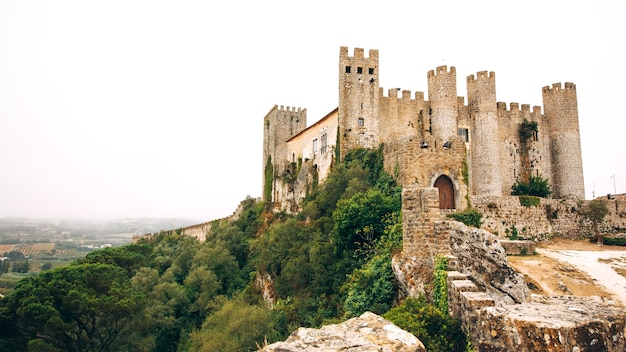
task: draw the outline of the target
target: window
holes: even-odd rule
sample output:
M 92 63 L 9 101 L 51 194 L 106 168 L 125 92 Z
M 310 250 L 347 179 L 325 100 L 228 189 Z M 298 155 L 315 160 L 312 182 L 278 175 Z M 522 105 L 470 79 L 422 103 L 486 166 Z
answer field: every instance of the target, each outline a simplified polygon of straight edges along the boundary
M 469 134 L 468 129 L 464 128 L 459 128 L 458 131 L 458 135 L 462 137 L 465 142 L 469 142 Z
M 368 68 L 368 73 L 371 75 L 375 74 L 374 73 L 374 68 Z
M 327 134 L 325 133 L 323 133 L 320 138 L 321 140 L 321 147 L 320 151 L 323 155 L 324 154 L 327 152 Z
M 361 67 L 357 67 L 357 74 L 362 74 L 363 72 L 363 68 Z
M 351 66 L 346 66 L 345 69 L 345 73 L 351 73 Z
M 364 119 L 362 118 L 358 118 L 358 125 L 359 127 L 363 127 L 364 125 Z
M 313 142 L 313 147 L 312 145 L 313 151 L 314 154 L 317 153 L 318 143 L 318 139 L 314 139 Z
M 538 131 L 533 131 L 532 135 L 533 141 L 538 141 Z

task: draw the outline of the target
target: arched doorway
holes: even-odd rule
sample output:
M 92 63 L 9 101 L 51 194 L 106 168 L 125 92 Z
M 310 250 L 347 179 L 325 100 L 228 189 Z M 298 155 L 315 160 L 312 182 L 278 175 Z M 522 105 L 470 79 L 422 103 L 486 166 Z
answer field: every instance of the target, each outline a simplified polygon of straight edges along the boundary
M 440 175 L 434 183 L 434 187 L 439 188 L 439 209 L 455 209 L 454 189 L 452 181 L 446 175 Z

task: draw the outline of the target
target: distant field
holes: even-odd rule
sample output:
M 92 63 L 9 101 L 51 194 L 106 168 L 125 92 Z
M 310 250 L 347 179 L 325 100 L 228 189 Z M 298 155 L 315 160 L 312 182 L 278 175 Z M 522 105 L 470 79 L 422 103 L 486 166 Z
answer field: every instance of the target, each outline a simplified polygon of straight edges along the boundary
M 26 256 L 34 257 L 42 251 L 49 251 L 55 248 L 56 244 L 54 243 L 28 243 L 26 244 L 20 244 L 0 245 L 0 254 L 7 252 L 13 251 L 17 251 L 22 252 Z
M 8 245 L 2 244 L 0 244 L 0 256 L 3 253 L 12 251 L 16 245 L 12 244 L 6 244 Z

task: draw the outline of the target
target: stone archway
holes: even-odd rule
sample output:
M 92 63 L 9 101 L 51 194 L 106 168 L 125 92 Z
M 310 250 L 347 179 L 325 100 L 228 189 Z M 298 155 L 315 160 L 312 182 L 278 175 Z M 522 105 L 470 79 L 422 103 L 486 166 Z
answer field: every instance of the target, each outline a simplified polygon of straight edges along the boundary
M 446 175 L 440 175 L 434 183 L 434 187 L 439 188 L 439 209 L 455 209 L 455 204 L 454 187 L 452 181 Z

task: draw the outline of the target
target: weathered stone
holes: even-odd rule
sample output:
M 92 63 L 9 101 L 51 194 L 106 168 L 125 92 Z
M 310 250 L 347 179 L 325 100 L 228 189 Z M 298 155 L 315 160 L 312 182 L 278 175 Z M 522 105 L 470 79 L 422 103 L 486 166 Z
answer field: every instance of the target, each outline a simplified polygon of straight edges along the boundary
M 626 318 L 622 310 L 610 302 L 597 297 L 578 297 L 574 296 L 550 297 L 533 295 L 529 302 L 502 307 L 489 307 L 478 310 L 476 326 L 471 332 L 472 343 L 481 351 L 515 351 L 519 352 L 542 351 L 610 351 L 621 352 L 625 351 L 624 331 Z
M 324 326 L 320 329 L 302 328 L 297 329 L 294 333 L 283 342 L 279 342 L 266 346 L 260 351 L 267 352 L 301 352 L 305 351 L 316 352 L 332 352 L 336 351 L 349 352 L 370 352 L 410 352 L 425 351 L 423 344 L 413 335 L 401 329 L 392 323 L 373 313 L 367 312 L 358 317 L 348 320 L 341 324 Z
M 506 255 L 532 255 L 535 251 L 536 246 L 534 241 L 520 240 L 506 240 L 500 239 L 500 244 L 504 247 Z
M 444 221 L 436 225 L 436 230 L 446 229 L 450 230 L 450 240 L 451 250 L 459 264 L 459 271 L 470 275 L 476 285 L 491 295 L 497 305 L 525 302 L 530 293 L 523 277 L 512 269 L 508 264 L 505 252 L 497 237 L 484 230 L 468 227 L 461 223 L 452 221 Z

